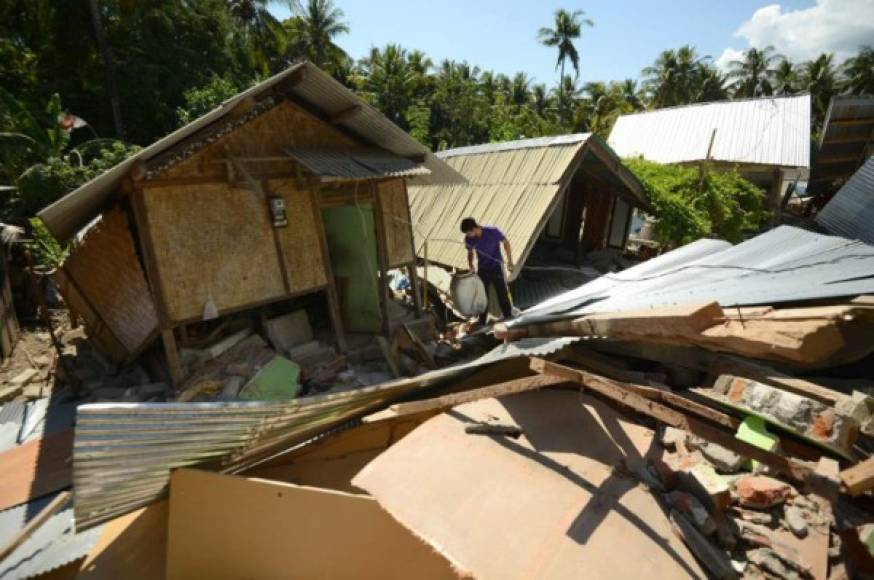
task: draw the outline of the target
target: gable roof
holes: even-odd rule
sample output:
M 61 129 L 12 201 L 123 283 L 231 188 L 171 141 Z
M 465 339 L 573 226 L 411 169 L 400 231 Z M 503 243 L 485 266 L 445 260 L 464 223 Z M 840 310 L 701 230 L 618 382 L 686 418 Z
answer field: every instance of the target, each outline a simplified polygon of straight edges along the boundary
M 90 221 L 117 192 L 122 181 L 136 164 L 154 159 L 172 147 L 203 132 L 207 132 L 223 120 L 243 102 L 268 94 L 273 89 L 279 90 L 299 104 L 323 117 L 336 119 L 333 124 L 355 135 L 367 144 L 377 146 L 400 157 L 424 159 L 424 166 L 431 171 L 435 180 L 461 179 L 427 148 L 346 87 L 310 62 L 300 62 L 227 100 L 216 108 L 138 152 L 37 213 L 56 238 L 65 240 Z
M 472 146 L 438 152 L 438 156 L 466 179 L 464 183 L 431 183 L 431 176 L 410 184 L 409 193 L 416 254 L 424 258 L 424 241 L 428 239 L 428 260 L 452 267 L 467 268 L 467 255 L 457 226 L 463 217 L 474 216 L 479 222 L 498 225 L 514 245 L 518 265 L 523 264 L 565 187 L 579 169 L 616 186 L 616 191 L 634 206 L 648 208 L 641 184 L 602 139 L 592 134 L 574 134 Z
M 648 160 L 661 163 L 678 163 L 704 161 L 707 157 L 712 136 L 711 159 L 715 161 L 794 168 L 808 168 L 810 163 L 810 94 L 792 96 L 760 98 L 697 104 L 619 116 L 607 141 L 620 157 L 642 157 Z

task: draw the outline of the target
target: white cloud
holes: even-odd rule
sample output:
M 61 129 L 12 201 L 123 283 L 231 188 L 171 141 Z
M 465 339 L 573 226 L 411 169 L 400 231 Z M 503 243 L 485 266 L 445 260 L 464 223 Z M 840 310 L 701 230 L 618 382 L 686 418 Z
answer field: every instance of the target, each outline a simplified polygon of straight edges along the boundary
M 787 10 L 777 3 L 757 9 L 749 20 L 743 23 L 735 33 L 736 37 L 745 39 L 750 47 L 761 48 L 772 44 L 779 53 L 795 61 L 809 60 L 824 52 L 835 52 L 835 60 L 839 62 L 855 53 L 862 44 L 874 45 L 874 0 L 817 0 L 815 6 L 796 10 Z M 725 59 L 731 60 L 738 51 L 731 48 L 725 50 L 718 60 L 718 64 Z
M 717 68 L 724 72 L 728 70 L 731 62 L 737 60 L 741 60 L 744 51 L 728 47 L 723 52 L 714 62 Z

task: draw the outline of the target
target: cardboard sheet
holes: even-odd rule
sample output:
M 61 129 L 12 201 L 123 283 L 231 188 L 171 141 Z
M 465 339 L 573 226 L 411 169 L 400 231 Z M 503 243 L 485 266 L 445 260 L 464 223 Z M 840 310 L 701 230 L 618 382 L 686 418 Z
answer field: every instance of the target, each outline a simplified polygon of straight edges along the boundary
M 183 469 L 171 476 L 167 569 L 167 579 L 209 578 L 213 579 L 262 578 L 416 578 L 431 579 L 456 577 L 447 561 L 394 520 L 370 497 L 270 481 Z
M 371 493 L 390 513 L 461 568 L 478 578 L 652 578 L 707 577 L 682 542 L 672 534 L 668 519 L 652 495 L 632 477 L 625 466 L 640 466 L 653 438 L 652 431 L 623 419 L 610 407 L 573 391 L 534 391 L 462 405 L 429 420 L 367 465 L 353 480 L 353 484 Z M 520 438 L 465 434 L 465 422 L 491 420 L 515 423 L 525 430 Z

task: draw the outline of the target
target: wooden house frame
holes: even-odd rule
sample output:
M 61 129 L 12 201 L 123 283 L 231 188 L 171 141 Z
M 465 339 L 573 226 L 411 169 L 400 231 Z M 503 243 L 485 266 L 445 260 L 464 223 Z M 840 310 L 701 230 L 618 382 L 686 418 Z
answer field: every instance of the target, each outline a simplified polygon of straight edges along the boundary
M 97 347 L 116 363 L 135 359 L 157 335 L 161 337 L 172 378 L 177 385 L 185 375 L 176 340 L 186 325 L 318 292 L 325 295 L 338 348 L 346 348 L 339 282 L 332 267 L 340 250 L 332 252 L 323 213 L 339 207 L 361 214 L 361 230 L 348 228 L 352 241 L 344 250 L 375 246 L 381 331 L 387 331 L 388 269 L 407 267 L 419 308 L 406 179 L 437 170 L 452 176 L 428 150 L 315 66 L 305 61 L 257 85 L 129 159 L 39 213 L 55 236 L 65 239 L 91 221 L 68 261 L 58 270 L 58 286 L 71 308 L 82 317 Z

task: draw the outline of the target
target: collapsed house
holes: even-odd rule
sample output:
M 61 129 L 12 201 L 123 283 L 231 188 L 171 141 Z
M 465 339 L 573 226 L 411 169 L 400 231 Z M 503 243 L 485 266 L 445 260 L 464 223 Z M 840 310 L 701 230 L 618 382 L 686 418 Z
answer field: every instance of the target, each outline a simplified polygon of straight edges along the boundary
M 620 157 L 640 157 L 658 163 L 699 165 L 705 162 L 714 170 L 735 171 L 763 189 L 766 194 L 767 206 L 774 217 L 778 215 L 782 196 L 791 183 L 807 180 L 810 164 L 810 94 L 746 99 L 679 106 L 619 116 L 607 141 Z
M 453 173 L 419 143 L 316 66 L 304 62 L 258 84 L 150 146 L 41 211 L 39 215 L 55 236 L 63 241 L 77 234 L 80 241 L 55 277 L 69 308 L 86 321 L 91 340 L 109 360 L 120 363 L 133 360 L 160 335 L 174 384 L 187 374 L 177 344 L 189 325 L 314 294 L 320 295 L 338 349 L 345 350 L 345 331 L 374 333 L 387 330 L 387 270 L 408 267 L 415 288 L 416 280 L 406 184 L 407 178 L 440 169 L 444 177 Z
M 807 191 L 817 198 L 816 205 L 819 210 L 833 197 L 874 153 L 874 97 L 841 95 L 831 99 L 813 161 Z
M 515 303 L 522 308 L 532 305 L 555 293 L 580 284 L 586 277 L 561 266 L 578 266 L 586 253 L 607 248 L 621 254 L 628 238 L 633 209 L 649 209 L 642 186 L 606 143 L 595 134 L 572 134 L 458 148 L 440 152 L 436 155 L 466 179 L 461 183 L 434 183 L 425 178 L 410 186 L 410 198 L 416 253 L 421 260 L 448 268 L 468 269 L 467 255 L 459 227 L 462 218 L 472 216 L 480 223 L 501 227 L 514 249 L 516 269 L 508 274 Z M 437 272 L 430 282 L 435 284 L 446 277 Z M 557 267 L 539 276 L 535 269 Z

